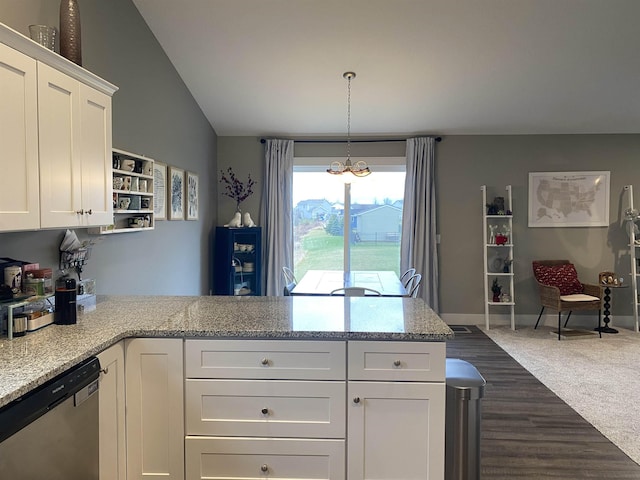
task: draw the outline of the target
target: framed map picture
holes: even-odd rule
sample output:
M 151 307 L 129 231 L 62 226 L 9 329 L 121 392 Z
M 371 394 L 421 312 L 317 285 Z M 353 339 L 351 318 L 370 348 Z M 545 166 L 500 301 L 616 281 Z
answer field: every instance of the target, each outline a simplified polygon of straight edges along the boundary
M 154 162 L 153 169 L 153 175 L 154 189 L 153 204 L 154 220 L 166 220 L 166 203 L 167 181 L 167 165 L 158 162 Z
M 594 227 L 609 226 L 610 171 L 589 171 L 587 172 L 535 172 L 529 173 L 529 196 L 528 227 Z
M 168 191 L 169 201 L 169 220 L 184 220 L 184 208 L 185 204 L 184 197 L 184 170 L 170 166 L 169 169 L 169 187 Z
M 197 220 L 198 218 L 199 196 L 198 191 L 199 185 L 199 179 L 197 174 L 190 172 L 186 172 L 186 200 L 187 204 L 186 211 L 186 220 Z

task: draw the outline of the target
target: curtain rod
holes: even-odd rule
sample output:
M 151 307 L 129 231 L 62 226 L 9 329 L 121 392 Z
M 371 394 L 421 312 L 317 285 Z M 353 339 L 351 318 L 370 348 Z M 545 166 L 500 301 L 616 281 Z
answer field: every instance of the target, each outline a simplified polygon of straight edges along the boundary
M 408 138 L 392 138 L 390 139 L 375 139 L 369 140 L 359 139 L 351 139 L 350 142 L 353 143 L 373 143 L 396 142 L 405 142 Z M 347 140 L 315 139 L 317 140 L 294 140 L 294 143 L 347 143 Z M 434 137 L 436 142 L 441 142 L 443 137 L 437 136 L 439 137 Z M 261 137 L 260 142 L 262 144 L 266 143 L 266 139 Z

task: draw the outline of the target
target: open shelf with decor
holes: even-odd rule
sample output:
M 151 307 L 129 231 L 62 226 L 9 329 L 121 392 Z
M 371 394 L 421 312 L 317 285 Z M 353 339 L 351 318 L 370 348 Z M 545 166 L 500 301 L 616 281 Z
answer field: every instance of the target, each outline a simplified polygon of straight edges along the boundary
M 153 159 L 140 155 L 117 149 L 112 149 L 113 205 L 113 223 L 96 229 L 91 229 L 88 233 L 109 234 L 153 230 L 154 226 L 153 198 L 154 194 Z
M 628 208 L 625 212 L 625 217 L 627 225 L 629 240 L 630 274 L 631 278 L 632 298 L 634 325 L 635 331 L 639 332 L 639 325 L 638 310 L 640 303 L 640 299 L 638 289 L 638 277 L 640 274 L 640 251 L 640 228 L 638 224 L 640 221 L 640 213 L 634 208 L 633 189 L 633 185 L 627 185 L 623 188 L 627 191 L 628 201 Z
M 509 310 L 511 328 L 515 331 L 515 298 L 513 264 L 514 258 L 512 199 L 511 185 L 506 186 L 506 197 L 496 196 L 490 204 L 487 200 L 487 188 L 484 184 L 481 188 L 482 193 L 483 225 L 484 306 L 486 328 L 490 329 L 490 312 L 492 308 Z

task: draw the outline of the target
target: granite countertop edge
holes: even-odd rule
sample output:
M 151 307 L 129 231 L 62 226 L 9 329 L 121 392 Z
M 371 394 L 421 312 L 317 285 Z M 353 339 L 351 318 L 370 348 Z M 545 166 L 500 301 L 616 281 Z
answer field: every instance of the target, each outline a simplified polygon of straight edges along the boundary
M 200 310 L 194 308 L 203 298 L 209 309 L 213 307 L 220 310 L 219 317 L 224 318 L 225 309 L 231 304 L 236 308 L 241 303 L 225 297 L 170 297 L 106 296 L 99 298 L 96 311 L 79 316 L 77 325 L 52 325 L 12 340 L 5 338 L 0 339 L 0 408 L 50 380 L 82 361 L 103 351 L 123 339 L 139 337 L 160 338 L 278 339 L 303 340 L 373 340 L 396 341 L 444 341 L 453 337 L 453 333 L 443 321 L 427 307 L 424 330 L 416 332 L 296 331 L 271 327 L 268 322 L 256 326 L 259 320 L 246 328 L 242 326 L 211 326 L 219 319 L 209 319 L 205 326 L 193 318 L 198 318 Z M 278 304 L 291 300 L 275 300 L 283 297 L 272 297 L 268 304 Z M 136 318 L 136 323 L 132 325 L 131 318 Z M 275 315 L 273 311 L 264 317 Z

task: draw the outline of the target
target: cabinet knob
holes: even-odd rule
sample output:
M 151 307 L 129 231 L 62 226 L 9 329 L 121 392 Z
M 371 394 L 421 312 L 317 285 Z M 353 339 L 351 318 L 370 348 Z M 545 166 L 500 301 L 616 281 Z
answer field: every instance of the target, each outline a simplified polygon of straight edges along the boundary
M 399 360 L 395 360 L 393 363 L 394 366 L 396 367 L 400 367 L 401 365 L 401 361 Z
M 355 404 L 359 404 L 361 400 L 360 397 L 355 397 L 354 396 L 353 401 Z
M 261 364 L 267 366 L 269 365 L 269 360 L 268 358 L 264 358 L 261 360 Z
M 270 469 L 269 468 L 267 464 L 263 464 L 260 468 L 262 472 L 266 472 Z
M 92 215 L 92 209 L 90 209 L 85 212 L 89 215 Z
M 84 214 L 84 210 L 82 209 L 75 212 L 78 213 L 76 214 L 82 215 Z
M 109 368 L 107 367 L 104 368 L 99 371 L 105 375 L 107 375 L 109 372 Z
M 263 408 L 262 407 L 261 412 L 263 415 L 267 415 L 269 412 L 268 408 Z

